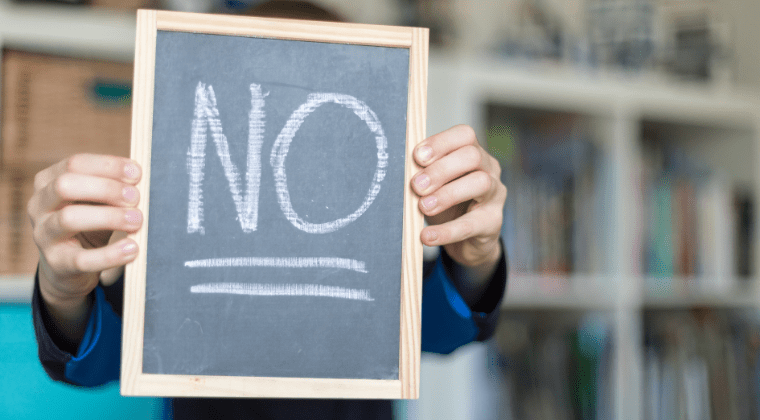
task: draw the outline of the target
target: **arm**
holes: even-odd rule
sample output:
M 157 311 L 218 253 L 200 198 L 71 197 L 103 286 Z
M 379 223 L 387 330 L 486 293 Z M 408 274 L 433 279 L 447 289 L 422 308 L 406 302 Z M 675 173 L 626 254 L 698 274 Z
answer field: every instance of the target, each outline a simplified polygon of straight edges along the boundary
M 503 256 L 480 299 L 476 302 L 468 303 L 454 285 L 453 279 L 448 275 L 447 265 L 455 264 L 443 249 L 437 260 L 425 264 L 424 273 L 422 315 L 422 351 L 447 354 L 473 341 L 483 341 L 491 337 L 498 321 L 501 303 L 506 287 L 508 268 L 506 258 Z
M 34 312 L 41 358 L 44 362 L 43 352 L 55 346 L 55 354 L 83 356 L 82 352 L 89 354 L 84 343 L 93 337 L 91 328 L 105 325 L 98 322 L 107 311 L 106 305 L 99 305 L 99 292 L 96 288 L 100 282 L 111 283 L 118 275 L 121 267 L 136 258 L 137 244 L 129 238 L 109 241 L 114 231 L 133 232 L 139 229 L 142 223 L 142 214 L 135 207 L 139 200 L 139 194 L 134 186 L 140 178 L 140 168 L 134 161 L 118 157 L 82 154 L 73 156 L 38 173 L 35 179 L 35 191 L 27 207 L 34 233 L 34 239 L 41 253 L 35 288 Z
M 442 252 L 435 269 L 428 271 L 423 289 L 423 346 L 426 350 L 447 353 L 461 345 L 476 339 L 483 340 L 493 332 L 498 316 L 500 302 L 506 287 L 507 263 L 499 236 L 501 229 L 506 190 L 500 179 L 500 165 L 479 144 L 472 129 L 466 126 L 457 126 L 426 139 L 415 150 L 415 160 L 422 168 L 413 178 L 412 187 L 420 197 L 420 208 L 430 225 L 422 230 L 421 241 L 428 246 L 442 246 Z
M 91 293 L 92 307 L 89 311 L 83 335 L 77 347 L 72 349 L 61 339 L 61 333 L 57 331 L 54 322 L 42 301 L 37 277 L 32 302 L 32 309 L 34 329 L 38 345 L 38 353 L 42 366 L 50 377 L 54 380 L 82 386 L 98 386 L 118 379 L 120 363 L 121 331 L 120 304 L 110 301 L 108 297 L 121 299 L 122 281 L 110 286 L 99 286 Z

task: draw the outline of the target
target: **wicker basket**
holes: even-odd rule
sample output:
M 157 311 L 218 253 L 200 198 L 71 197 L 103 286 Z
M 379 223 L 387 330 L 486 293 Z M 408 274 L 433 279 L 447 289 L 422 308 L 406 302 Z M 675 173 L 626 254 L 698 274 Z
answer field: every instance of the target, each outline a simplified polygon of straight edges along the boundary
M 6 168 L 0 174 L 0 274 L 34 274 L 38 257 L 38 250 L 33 240 L 32 229 L 26 210 L 28 202 L 33 192 L 33 175 L 31 171 L 18 168 Z
M 2 130 L 3 160 L 5 164 L 17 165 L 25 163 L 51 164 L 67 156 L 82 152 L 113 154 L 127 156 L 129 152 L 131 117 L 130 99 L 131 93 L 132 65 L 128 64 L 57 57 L 14 51 L 4 51 L 2 58 Z

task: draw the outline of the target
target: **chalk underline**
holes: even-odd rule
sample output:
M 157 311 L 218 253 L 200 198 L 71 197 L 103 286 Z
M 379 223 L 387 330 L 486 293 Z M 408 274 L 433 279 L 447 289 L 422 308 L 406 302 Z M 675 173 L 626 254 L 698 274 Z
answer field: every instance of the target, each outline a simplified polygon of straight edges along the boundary
M 195 268 L 240 267 L 263 267 L 286 268 L 333 268 L 350 270 L 363 273 L 367 273 L 365 262 L 352 259 L 329 257 L 238 257 L 236 258 L 216 258 L 185 261 L 184 267 Z
M 367 289 L 354 289 L 335 286 L 330 286 L 311 284 L 271 284 L 249 283 L 206 283 L 204 284 L 195 285 L 190 288 L 191 293 L 222 294 L 228 294 L 258 296 L 301 296 L 326 297 L 352 300 L 369 301 L 374 301 Z

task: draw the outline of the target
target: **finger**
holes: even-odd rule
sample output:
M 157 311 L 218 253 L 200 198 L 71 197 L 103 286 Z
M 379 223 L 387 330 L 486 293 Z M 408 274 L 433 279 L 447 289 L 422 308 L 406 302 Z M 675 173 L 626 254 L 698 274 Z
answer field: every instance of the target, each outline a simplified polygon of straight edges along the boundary
M 137 254 L 138 248 L 137 244 L 131 239 L 125 239 L 104 247 L 92 249 L 85 249 L 65 243 L 51 249 L 46 255 L 49 264 L 60 272 L 71 274 L 98 272 L 118 267 L 133 261 Z
M 450 182 L 468 173 L 482 169 L 482 163 L 484 156 L 481 148 L 471 146 L 465 146 L 445 156 L 430 165 L 420 172 L 414 177 L 412 185 L 415 192 L 421 196 L 433 193 L 440 188 Z
M 114 268 L 103 270 L 100 274 L 100 283 L 106 286 L 109 286 L 115 283 L 124 273 L 125 266 L 121 265 Z M 114 231 L 110 239 L 109 245 L 116 242 L 120 241 L 127 237 L 127 232 L 119 231 Z
M 141 213 L 138 209 L 88 205 L 69 205 L 53 213 L 42 222 L 35 230 L 36 240 L 40 246 L 72 237 L 81 232 L 108 231 L 119 230 L 133 233 L 141 227 L 143 218 Z
M 139 201 L 139 192 L 135 187 L 116 180 L 96 176 L 71 173 L 66 173 L 57 177 L 55 181 L 48 184 L 40 193 L 37 211 L 47 212 L 55 210 L 68 203 L 84 202 L 102 204 L 120 207 L 135 207 Z
M 139 164 L 133 160 L 121 157 L 105 155 L 87 154 L 76 154 L 38 173 L 35 177 L 35 189 L 40 190 L 52 182 L 59 176 L 66 173 L 73 173 L 111 179 L 134 185 L 140 180 L 141 174 L 141 169 Z
M 419 206 L 424 215 L 429 216 L 434 216 L 458 204 L 473 200 L 479 203 L 487 200 L 495 195 L 497 183 L 486 173 L 478 170 L 445 185 L 430 195 L 421 197 Z
M 498 237 L 501 225 L 502 217 L 500 212 L 485 208 L 479 208 L 451 221 L 439 225 L 435 225 L 426 227 L 422 230 L 421 237 L 423 244 L 430 246 L 441 246 L 471 240 L 485 244 L 491 242 Z
M 421 166 L 425 167 L 454 151 L 466 146 L 480 146 L 474 131 L 471 127 L 464 125 L 459 125 L 434 135 L 426 139 L 416 147 L 414 155 L 416 162 Z

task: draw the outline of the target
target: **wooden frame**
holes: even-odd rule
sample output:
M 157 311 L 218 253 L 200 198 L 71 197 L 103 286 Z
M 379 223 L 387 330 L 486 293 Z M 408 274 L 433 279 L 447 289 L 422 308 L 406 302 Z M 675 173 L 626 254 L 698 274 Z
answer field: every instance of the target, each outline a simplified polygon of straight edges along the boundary
M 126 267 L 121 376 L 121 393 L 127 395 L 329 398 L 419 398 L 422 265 L 422 245 L 419 239 L 424 220 L 418 206 L 418 198 L 410 189 L 411 178 L 419 169 L 411 157 L 414 149 L 425 137 L 427 80 L 428 29 L 227 16 L 139 10 L 137 21 L 133 98 L 132 145 L 131 156 L 142 165 L 143 175 L 137 189 L 143 192 L 139 208 L 144 216 L 144 227 L 131 237 L 140 245 L 140 251 L 136 260 Z M 406 48 L 410 50 L 407 129 L 402 256 L 399 373 L 398 380 L 287 378 L 145 374 L 142 369 L 146 284 L 147 242 L 150 176 L 156 38 L 158 30 L 240 36 Z

